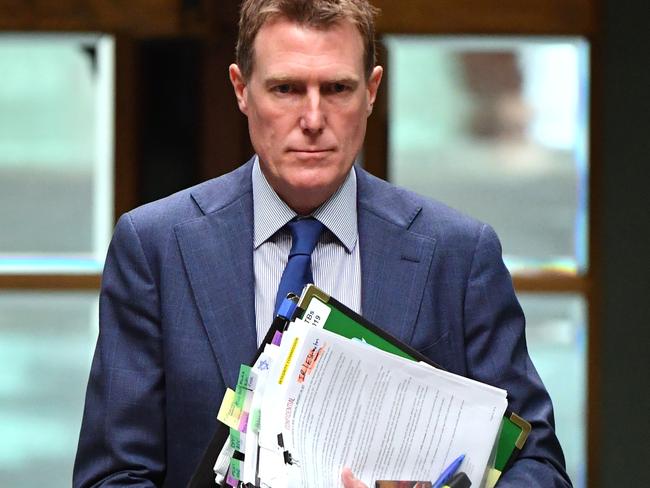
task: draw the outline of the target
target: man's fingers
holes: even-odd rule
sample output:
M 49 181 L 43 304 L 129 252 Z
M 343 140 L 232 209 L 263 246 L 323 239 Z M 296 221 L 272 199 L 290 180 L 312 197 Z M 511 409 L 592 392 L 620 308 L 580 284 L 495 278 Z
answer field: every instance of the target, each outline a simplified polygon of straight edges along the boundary
M 359 480 L 355 477 L 350 469 L 350 468 L 345 467 L 342 472 L 341 479 L 345 488 L 368 488 L 363 482 Z

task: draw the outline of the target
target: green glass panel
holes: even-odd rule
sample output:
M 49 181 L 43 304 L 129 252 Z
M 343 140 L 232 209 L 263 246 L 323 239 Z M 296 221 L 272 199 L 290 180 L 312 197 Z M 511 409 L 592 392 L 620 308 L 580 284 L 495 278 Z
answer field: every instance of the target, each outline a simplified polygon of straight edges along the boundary
M 0 34 L 0 165 L 0 248 L 0 272 L 50 271 L 61 272 L 97 271 L 101 269 L 112 226 L 113 108 L 113 42 L 110 37 L 93 35 L 38 35 Z
M 529 353 L 553 401 L 557 434 L 565 454 L 568 472 L 576 488 L 585 487 L 586 449 L 586 435 L 587 349 L 587 326 L 586 307 L 584 299 L 578 295 L 550 294 L 535 294 L 527 293 L 520 296 L 522 306 L 527 318 L 527 326 L 526 331 Z
M 502 240 L 506 262 L 512 271 L 548 269 L 573 274 L 586 270 L 587 215 L 588 47 L 585 41 L 575 38 L 498 38 L 414 36 L 388 36 L 385 40 L 388 52 L 389 116 L 389 178 L 392 182 L 443 202 L 492 225 Z
M 72 468 L 77 445 L 85 393 L 92 353 L 97 334 L 97 298 L 95 293 L 32 292 L 26 293 L 4 293 L 0 297 L 0 439 L 0 487 L 25 488 L 37 486 L 66 487 L 71 485 Z

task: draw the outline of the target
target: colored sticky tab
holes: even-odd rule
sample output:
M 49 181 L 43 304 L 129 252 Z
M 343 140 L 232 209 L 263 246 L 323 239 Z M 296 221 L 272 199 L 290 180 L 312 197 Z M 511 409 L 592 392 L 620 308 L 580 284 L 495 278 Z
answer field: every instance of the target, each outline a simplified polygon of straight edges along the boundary
M 298 345 L 299 339 L 298 337 L 294 338 L 294 339 L 282 370 L 278 382 L 278 384 L 282 385 L 289 368 L 289 366 L 295 354 L 296 349 Z
M 231 487 L 234 488 L 236 488 L 239 484 L 239 480 L 233 477 L 229 471 L 229 473 L 226 480 L 226 484 Z
M 240 417 L 239 427 L 239 431 L 244 434 L 247 432 L 247 428 L 249 416 L 248 412 L 244 411 Z
M 232 448 L 241 452 L 242 452 L 243 448 L 242 447 L 241 436 L 240 432 L 236 429 L 230 428 L 230 444 Z
M 494 487 L 497 483 L 501 475 L 501 471 L 493 468 L 488 471 L 488 473 L 486 479 L 485 487 L 488 488 L 494 488 Z
M 233 390 L 228 388 L 225 393 L 224 397 L 217 416 L 218 420 L 233 429 L 237 429 L 239 424 L 239 419 L 242 411 L 235 406 L 235 398 L 236 394 Z
M 260 429 L 261 415 L 260 410 L 259 408 L 252 410 L 254 411 L 250 414 L 252 415 L 251 420 L 252 431 L 256 433 L 258 433 Z
M 276 331 L 272 340 L 272 344 L 278 346 L 281 344 L 282 334 L 281 332 L 277 331 Z
M 240 387 L 247 388 L 251 369 L 249 365 L 241 364 L 240 369 L 237 386 Z
M 247 393 L 250 388 L 250 383 L 249 383 L 251 375 L 250 374 L 251 370 L 250 366 L 245 365 L 241 365 L 238 380 L 235 399 L 235 403 L 237 408 L 241 411 L 243 408 Z
M 242 479 L 241 478 L 241 461 L 240 461 L 236 459 L 231 459 L 230 466 L 230 471 L 229 476 L 238 480 Z

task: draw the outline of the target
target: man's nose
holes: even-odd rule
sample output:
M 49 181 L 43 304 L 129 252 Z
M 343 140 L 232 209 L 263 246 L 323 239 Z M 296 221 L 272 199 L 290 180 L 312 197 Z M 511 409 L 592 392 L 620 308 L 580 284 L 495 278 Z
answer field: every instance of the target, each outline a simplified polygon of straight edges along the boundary
M 324 128 L 326 120 L 322 105 L 321 95 L 319 91 L 313 90 L 306 93 L 303 109 L 300 120 L 300 127 L 304 132 L 312 134 L 318 134 L 322 132 Z

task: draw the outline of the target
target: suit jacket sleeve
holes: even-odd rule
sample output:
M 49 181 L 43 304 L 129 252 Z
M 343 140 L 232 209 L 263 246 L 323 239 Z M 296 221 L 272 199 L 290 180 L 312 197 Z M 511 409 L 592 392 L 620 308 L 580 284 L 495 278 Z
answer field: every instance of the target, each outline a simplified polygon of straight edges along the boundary
M 164 376 L 162 366 L 158 292 L 139 238 L 130 216 L 126 214 L 118 222 L 105 265 L 100 302 L 100 331 L 91 370 L 73 478 L 74 487 L 95 486 L 152 486 L 162 484 L 165 470 Z
M 508 390 L 509 408 L 532 423 L 532 431 L 520 456 L 513 466 L 506 472 L 498 483 L 499 487 L 564 487 L 572 485 L 565 471 L 563 454 L 555 434 L 552 404 L 542 382 L 529 357 L 525 339 L 525 322 L 523 313 L 514 293 L 510 276 L 501 258 L 501 247 L 495 232 L 486 224 L 481 228 L 468 279 L 464 306 L 467 371 L 470 377 Z

